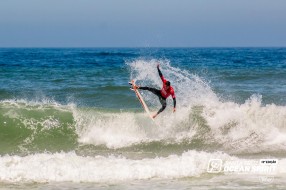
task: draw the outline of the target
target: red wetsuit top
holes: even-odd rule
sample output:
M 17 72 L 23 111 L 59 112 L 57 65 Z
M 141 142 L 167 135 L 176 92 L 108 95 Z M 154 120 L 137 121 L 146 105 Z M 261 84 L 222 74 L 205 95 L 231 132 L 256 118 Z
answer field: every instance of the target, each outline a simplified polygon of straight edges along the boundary
M 166 84 L 164 84 L 168 81 L 162 76 L 164 75 L 160 76 L 161 80 L 162 80 L 163 84 L 161 91 L 162 98 L 163 96 L 165 99 L 169 97 L 171 95 L 173 99 L 175 98 L 175 94 L 174 90 L 172 86 L 171 85 L 167 91 L 166 86 Z

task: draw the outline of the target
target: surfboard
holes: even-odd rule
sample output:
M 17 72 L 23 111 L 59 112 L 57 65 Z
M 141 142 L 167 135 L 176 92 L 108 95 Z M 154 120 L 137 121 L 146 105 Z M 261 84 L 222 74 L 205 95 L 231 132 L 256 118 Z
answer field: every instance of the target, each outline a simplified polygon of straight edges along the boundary
M 135 84 L 136 85 L 134 80 L 133 80 L 130 82 L 129 83 L 132 87 L 133 88 L 129 88 L 133 91 L 134 91 L 137 97 L 143 108 L 150 118 L 155 122 L 154 118 L 153 118 L 149 109 L 142 96 L 138 90 L 138 89 L 135 88 Z

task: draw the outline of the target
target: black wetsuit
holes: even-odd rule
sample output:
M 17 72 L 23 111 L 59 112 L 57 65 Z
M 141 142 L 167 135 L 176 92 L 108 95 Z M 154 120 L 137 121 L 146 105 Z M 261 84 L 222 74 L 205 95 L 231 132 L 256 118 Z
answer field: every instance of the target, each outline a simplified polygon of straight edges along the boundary
M 166 107 L 167 103 L 166 102 L 166 98 L 164 98 L 161 94 L 161 90 L 153 88 L 147 87 L 139 87 L 139 89 L 143 90 L 147 90 L 153 93 L 158 96 L 159 100 L 162 105 L 162 106 L 158 112 L 156 113 L 158 114 L 163 111 Z

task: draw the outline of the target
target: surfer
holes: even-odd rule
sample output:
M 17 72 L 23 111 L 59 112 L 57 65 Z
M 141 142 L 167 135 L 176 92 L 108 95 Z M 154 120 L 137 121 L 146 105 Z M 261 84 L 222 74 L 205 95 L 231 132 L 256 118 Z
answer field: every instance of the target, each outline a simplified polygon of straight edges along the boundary
M 158 72 L 161 79 L 163 83 L 163 85 L 161 90 L 149 87 L 144 87 L 136 86 L 137 89 L 143 90 L 147 90 L 153 93 L 159 97 L 160 102 L 162 105 L 162 106 L 157 113 L 153 115 L 153 119 L 154 118 L 166 108 L 167 102 L 166 104 L 166 99 L 171 95 L 173 99 L 173 105 L 174 103 L 173 112 L 177 111 L 176 110 L 176 99 L 174 90 L 169 81 L 166 80 L 162 74 L 161 70 L 160 72 L 159 64 L 158 63 L 157 68 Z

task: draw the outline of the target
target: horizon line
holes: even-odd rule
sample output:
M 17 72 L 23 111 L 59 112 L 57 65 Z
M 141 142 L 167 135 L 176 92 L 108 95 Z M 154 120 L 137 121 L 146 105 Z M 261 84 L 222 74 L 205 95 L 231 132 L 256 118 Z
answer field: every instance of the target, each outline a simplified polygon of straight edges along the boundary
M 147 48 L 145 49 L 152 48 L 164 48 L 168 49 L 168 48 L 172 49 L 181 48 L 221 48 L 286 48 L 286 46 L 153 46 L 149 47 L 139 46 L 58 46 L 60 47 L 52 46 L 6 46 L 2 47 L 0 46 L 1 49 L 13 49 L 11 48 L 20 49 L 43 49 L 61 49 L 70 48 L 68 49 L 75 48 L 73 49 L 82 48 L 82 49 L 89 48 L 95 48 L 93 49 L 100 48 L 107 48 L 105 49 L 112 48 L 119 48 L 117 49 L 124 48 L 128 49 L 143 48 Z

